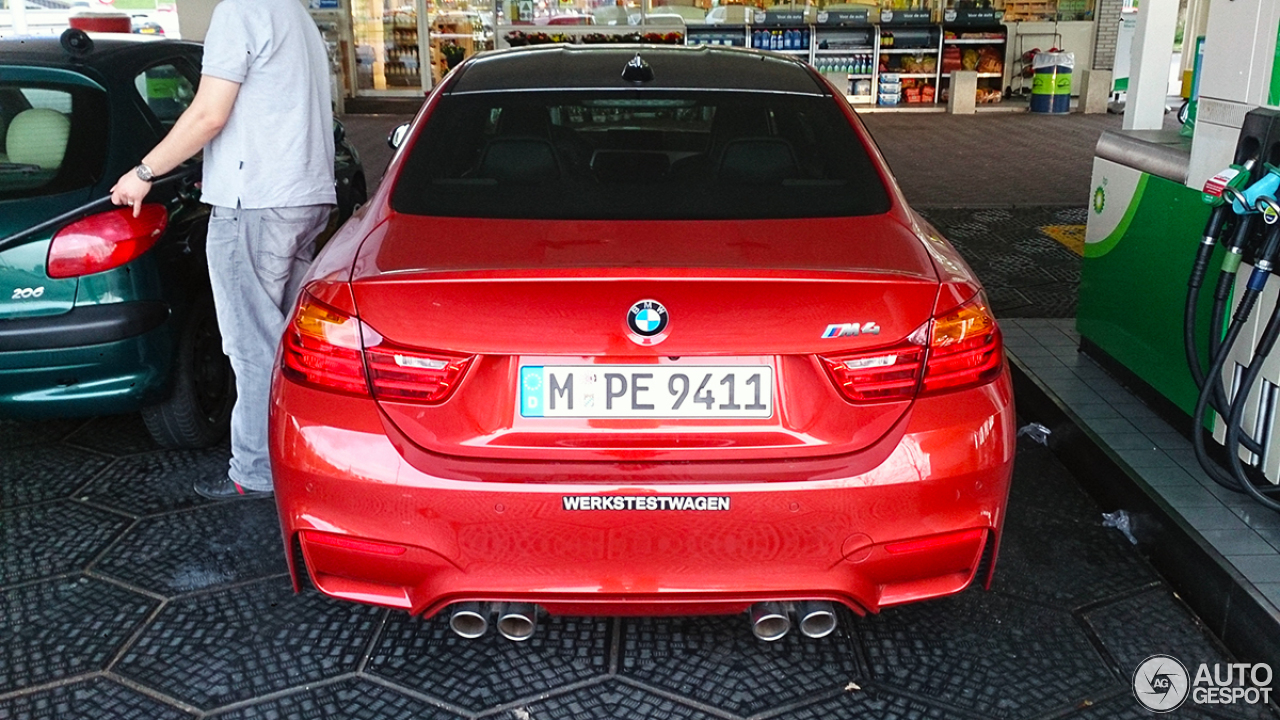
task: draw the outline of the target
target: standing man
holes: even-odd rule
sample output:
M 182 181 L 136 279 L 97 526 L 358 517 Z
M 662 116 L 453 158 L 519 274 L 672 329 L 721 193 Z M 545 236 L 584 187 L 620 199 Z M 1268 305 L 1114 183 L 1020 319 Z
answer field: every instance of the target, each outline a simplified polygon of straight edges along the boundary
M 270 381 L 276 347 L 314 251 L 314 240 L 326 225 L 336 199 L 334 185 L 334 150 L 328 57 L 319 31 L 299 0 L 222 0 L 215 9 L 205 42 L 201 83 L 192 103 L 161 142 L 114 185 L 111 198 L 116 205 L 132 205 L 136 216 L 152 182 L 203 149 L 203 200 L 213 206 L 206 245 L 210 275 L 223 346 L 236 375 L 237 399 L 231 419 L 232 458 L 228 473 L 196 480 L 195 491 L 214 499 L 267 496 L 273 492 L 267 438 Z

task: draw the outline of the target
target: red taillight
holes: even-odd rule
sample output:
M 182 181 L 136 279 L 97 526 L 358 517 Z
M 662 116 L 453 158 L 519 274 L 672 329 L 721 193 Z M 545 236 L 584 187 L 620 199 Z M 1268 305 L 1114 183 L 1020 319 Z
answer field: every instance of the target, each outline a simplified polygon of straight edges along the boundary
M 831 358 L 821 358 L 833 380 L 848 400 L 856 402 L 864 402 L 898 400 L 914 396 L 919 382 L 920 372 L 926 349 L 916 344 L 904 344 L 890 349 L 881 348 L 874 351 Z
M 831 357 L 819 356 L 833 381 L 847 399 L 853 402 L 891 401 L 909 399 L 916 395 L 972 387 L 990 382 L 1000 374 L 1003 360 L 1002 340 L 996 323 L 984 301 L 980 298 L 934 318 L 916 331 L 902 345 Z
M 438 404 L 449 398 L 473 357 L 462 357 L 395 346 L 385 341 L 365 351 L 374 396 L 381 400 L 407 401 L 428 404 Z
M 976 386 L 989 382 L 999 375 L 1003 362 L 1002 339 L 997 325 L 985 302 L 979 298 L 934 319 L 929 355 L 921 392 L 926 393 Z
M 359 321 L 320 301 L 304 291 L 285 334 L 282 356 L 282 374 L 292 381 L 347 393 L 365 395 L 369 394 L 361 352 L 361 329 Z
M 143 204 L 136 219 L 131 206 L 86 217 L 59 230 L 54 236 L 49 248 L 45 272 L 51 278 L 71 278 L 101 272 L 123 265 L 137 258 L 153 246 L 167 227 L 168 213 L 162 204 Z
M 406 401 L 427 404 L 437 404 L 448 399 L 473 358 L 403 347 L 390 343 L 355 318 L 321 301 L 304 291 L 292 321 L 286 331 L 282 356 L 282 374 L 290 380 L 330 390 L 368 396 L 372 384 L 372 395 L 380 400 Z
M 407 549 L 402 546 L 357 539 L 339 535 L 304 530 L 301 534 L 307 543 L 357 551 L 371 554 L 387 556 L 397 556 L 405 554 Z

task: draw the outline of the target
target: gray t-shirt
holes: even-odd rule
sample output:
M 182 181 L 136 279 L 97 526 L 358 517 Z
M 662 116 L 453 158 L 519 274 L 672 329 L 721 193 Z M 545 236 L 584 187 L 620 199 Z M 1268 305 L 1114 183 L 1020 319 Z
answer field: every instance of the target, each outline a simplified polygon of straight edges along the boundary
M 215 205 L 256 209 L 336 203 L 330 79 L 326 49 L 318 28 L 298 0 L 222 0 L 215 8 L 205 41 L 202 74 L 241 84 L 238 95 L 225 128 L 204 148 L 203 201 Z

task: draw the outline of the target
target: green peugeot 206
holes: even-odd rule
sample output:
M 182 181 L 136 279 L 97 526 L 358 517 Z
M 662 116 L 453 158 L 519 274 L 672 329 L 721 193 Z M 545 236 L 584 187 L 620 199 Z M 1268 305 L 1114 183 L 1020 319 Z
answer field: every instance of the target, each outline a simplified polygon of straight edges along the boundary
M 70 29 L 60 38 L 30 38 L 0 41 L 0 418 L 38 418 L 101 415 L 140 411 L 153 439 L 163 447 L 205 447 L 226 435 L 234 399 L 234 379 L 221 345 L 203 252 L 210 207 L 199 202 L 197 163 L 158 181 L 139 214 L 109 205 L 109 187 L 163 137 L 192 100 L 199 81 L 201 46 L 195 43 L 120 35 L 89 35 Z M 336 123 L 339 216 L 343 218 L 364 201 L 364 180 L 358 159 Z

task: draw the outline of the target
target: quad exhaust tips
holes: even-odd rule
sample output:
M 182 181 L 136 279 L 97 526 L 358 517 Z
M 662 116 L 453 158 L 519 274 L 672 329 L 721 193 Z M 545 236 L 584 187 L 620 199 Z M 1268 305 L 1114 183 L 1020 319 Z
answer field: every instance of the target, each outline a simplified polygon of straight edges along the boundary
M 488 631 L 488 607 L 476 602 L 465 602 L 453 605 L 449 623 L 450 628 L 460 637 L 471 639 L 482 637 Z
M 792 607 L 790 603 L 765 602 L 753 604 L 750 609 L 750 618 L 753 633 L 758 639 L 771 642 L 783 639 L 792 627 L 791 610 L 793 609 L 799 629 L 801 633 L 807 637 L 815 639 L 825 637 L 833 632 L 836 626 L 836 616 L 833 604 L 826 601 L 803 601 Z

